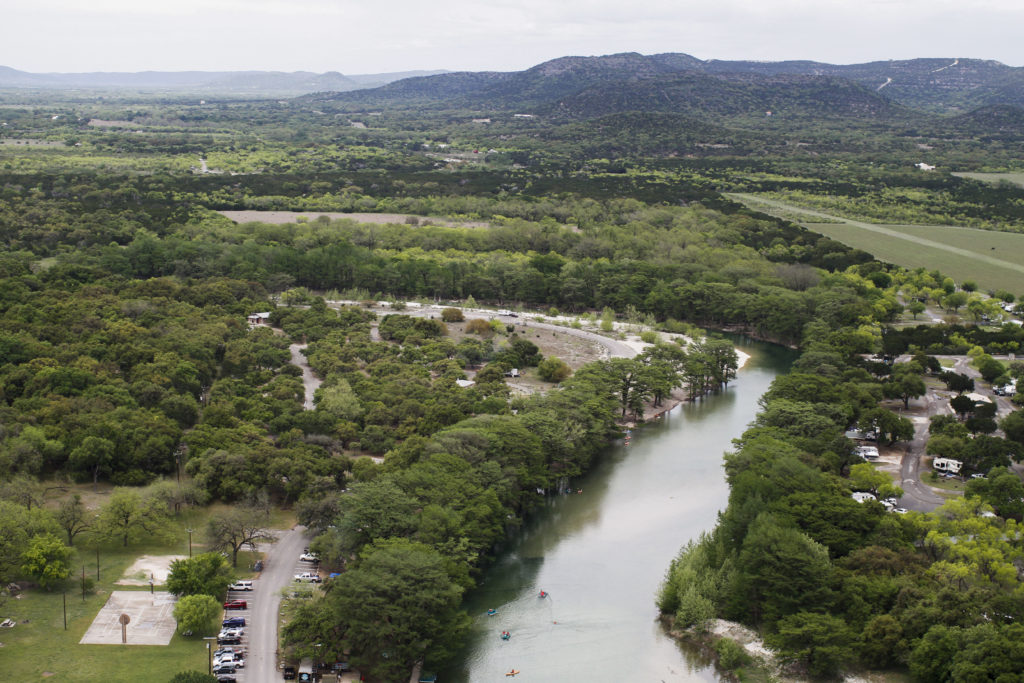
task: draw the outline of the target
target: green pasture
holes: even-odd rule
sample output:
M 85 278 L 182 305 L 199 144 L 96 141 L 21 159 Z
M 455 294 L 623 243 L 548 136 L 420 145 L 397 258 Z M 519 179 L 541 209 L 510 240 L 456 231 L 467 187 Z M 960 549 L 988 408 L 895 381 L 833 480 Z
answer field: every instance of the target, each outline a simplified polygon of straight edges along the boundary
M 1024 172 L 987 173 L 981 172 L 962 172 L 960 173 L 952 173 L 952 175 L 959 177 L 972 179 L 995 184 L 1005 181 L 1024 187 Z
M 774 215 L 778 211 L 803 215 L 802 226 L 852 247 L 864 250 L 880 260 L 911 268 L 923 267 L 929 270 L 936 269 L 958 281 L 973 280 L 984 290 L 1004 289 L 1016 293 L 1024 293 L 1024 235 L 950 226 L 894 225 L 875 224 L 844 218 L 750 194 L 730 194 L 729 196 L 753 209 Z M 821 218 L 836 222 L 820 223 Z

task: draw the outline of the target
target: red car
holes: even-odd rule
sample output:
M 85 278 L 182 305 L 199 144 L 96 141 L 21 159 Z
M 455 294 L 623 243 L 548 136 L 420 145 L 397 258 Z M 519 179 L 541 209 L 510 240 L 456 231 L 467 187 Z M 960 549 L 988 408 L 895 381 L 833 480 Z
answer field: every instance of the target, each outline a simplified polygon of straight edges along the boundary
M 247 609 L 247 600 L 230 600 L 224 603 L 224 609 Z

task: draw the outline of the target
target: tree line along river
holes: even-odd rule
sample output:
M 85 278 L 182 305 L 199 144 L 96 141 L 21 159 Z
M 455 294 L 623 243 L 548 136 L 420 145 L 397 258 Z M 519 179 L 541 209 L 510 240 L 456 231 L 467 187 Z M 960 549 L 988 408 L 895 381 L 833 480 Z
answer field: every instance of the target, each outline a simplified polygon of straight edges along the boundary
M 655 594 L 669 564 L 682 546 L 713 526 L 728 497 L 721 457 L 757 414 L 758 400 L 778 374 L 788 371 L 797 354 L 778 346 L 737 338 L 734 343 L 752 356 L 729 389 L 679 407 L 633 432 L 630 442 L 613 444 L 585 477 L 572 483 L 574 493 L 547 498 L 546 508 L 535 514 L 504 550 L 465 603 L 475 621 L 470 640 L 451 666 L 438 675 L 443 683 L 505 680 L 506 672 L 519 671 L 516 681 L 665 681 L 718 680 L 714 670 L 665 634 L 656 617 Z

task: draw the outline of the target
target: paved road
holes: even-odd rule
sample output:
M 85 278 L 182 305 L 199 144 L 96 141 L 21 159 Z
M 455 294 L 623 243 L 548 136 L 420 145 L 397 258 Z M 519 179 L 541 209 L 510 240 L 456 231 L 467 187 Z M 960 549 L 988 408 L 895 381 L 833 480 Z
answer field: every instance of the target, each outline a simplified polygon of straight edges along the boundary
M 265 557 L 265 568 L 255 582 L 254 591 L 249 594 L 251 621 L 248 630 L 248 656 L 245 677 L 246 683 L 277 683 L 282 677 L 277 668 L 278 616 L 282 588 L 291 585 L 294 579 L 296 562 L 308 542 L 304 527 L 298 526 L 283 534 L 271 547 Z

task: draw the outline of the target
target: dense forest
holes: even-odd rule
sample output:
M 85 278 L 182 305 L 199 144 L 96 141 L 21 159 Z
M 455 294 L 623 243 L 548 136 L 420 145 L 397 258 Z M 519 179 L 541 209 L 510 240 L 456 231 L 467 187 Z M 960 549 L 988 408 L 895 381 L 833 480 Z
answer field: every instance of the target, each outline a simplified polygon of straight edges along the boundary
M 1020 481 L 1007 467 L 1024 452 L 1024 427 L 966 405 L 957 419 L 933 422 L 929 452 L 961 458 L 983 478 L 936 513 L 899 515 L 853 500 L 851 490 L 896 495 L 898 486 L 857 457 L 844 433 L 851 426 L 876 430 L 884 443 L 906 442 L 914 430 L 897 406 L 923 394 L 924 380 L 963 385 L 932 356 L 970 353 L 987 380 L 1004 382 L 1024 372 L 987 355 L 1024 352 L 1024 331 L 1011 324 L 977 325 L 998 316 L 1014 292 L 983 293 L 931 271 L 899 269 L 787 221 L 752 212 L 721 195 L 726 190 L 784 193 L 792 201 L 831 208 L 834 196 L 879 219 L 952 220 L 1018 232 L 1024 189 L 913 169 L 926 144 L 932 158 L 969 169 L 1015 170 L 1021 149 L 1012 130 L 975 135 L 987 119 L 913 112 L 835 77 L 682 75 L 670 69 L 672 112 L 658 109 L 650 80 L 625 89 L 587 71 L 594 88 L 568 94 L 533 73 L 520 79 L 539 105 L 565 93 L 564 106 L 517 117 L 500 91 L 484 113 L 447 102 L 419 112 L 411 105 L 366 112 L 361 105 L 423 85 L 418 80 L 350 96 L 279 101 L 139 99 L 6 95 L 0 144 L 0 583 L 31 579 L 50 588 L 69 577 L 44 571 L 90 536 L 125 544 L 186 509 L 216 504 L 286 508 L 317 535 L 311 547 L 338 577 L 293 615 L 283 633 L 289 654 L 350 662 L 378 680 L 401 680 L 418 661 L 437 665 L 460 646 L 469 620 L 460 603 L 507 540 L 554 487 L 587 471 L 624 424 L 680 387 L 693 397 L 729 384 L 737 367 L 732 345 L 704 329 L 738 331 L 801 349 L 800 361 L 763 399 L 761 413 L 724 461 L 732 496 L 718 526 L 681 552 L 657 600 L 678 626 L 697 626 L 718 615 L 760 628 L 783 655 L 820 677 L 848 668 L 905 668 L 919 681 L 1010 679 L 1021 670 Z M 575 315 L 644 324 L 650 344 L 634 358 L 611 358 L 574 369 L 543 354 L 521 325 L 475 318 L 452 333 L 466 302 Z M 106 508 L 85 517 L 80 500 L 41 506 L 49 484 L 117 484 L 110 504 L 144 512 L 130 528 Z M 321 383 L 310 411 L 289 347 L 300 342 Z M 505 377 L 512 368 L 534 368 L 547 385 L 529 397 L 511 393 Z M 234 222 L 220 211 L 295 211 L 293 223 Z M 415 317 L 402 307 L 417 300 L 453 306 L 449 318 Z M 908 325 L 930 306 L 970 320 Z M 268 310 L 270 326 L 249 326 L 246 316 Z M 783 116 L 754 115 L 765 97 Z M 383 224 L 361 214 L 399 214 Z M 449 74 L 458 88 L 479 87 Z

